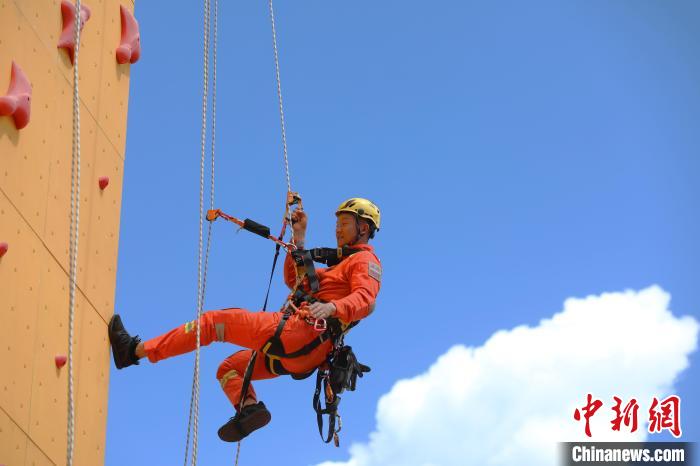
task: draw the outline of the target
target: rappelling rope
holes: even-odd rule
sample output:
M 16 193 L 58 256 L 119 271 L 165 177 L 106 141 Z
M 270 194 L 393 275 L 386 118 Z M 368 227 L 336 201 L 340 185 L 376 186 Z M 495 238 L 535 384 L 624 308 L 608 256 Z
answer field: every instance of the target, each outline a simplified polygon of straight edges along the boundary
M 275 69 L 281 128 L 281 134 L 288 196 L 292 192 L 290 172 L 289 168 L 286 132 L 281 84 L 279 59 L 273 1 L 269 0 L 269 9 L 271 24 Z M 251 366 L 254 362 L 257 356 L 257 351 L 253 351 L 246 367 L 245 374 L 252 370 Z M 238 441 L 235 462 L 235 466 L 238 466 L 242 441 Z M 286 213 L 286 220 L 290 226 L 292 225 L 291 210 L 287 204 Z M 241 395 L 239 406 L 239 410 L 242 409 L 246 396 L 247 386 L 246 389 Z M 266 297 L 263 312 L 267 304 L 267 295 Z M 292 234 L 291 243 L 292 245 L 295 241 Z M 276 251 L 279 252 L 279 244 Z M 277 255 L 275 255 L 275 263 L 276 261 Z M 273 274 L 274 272 L 274 264 L 273 266 Z M 268 288 L 268 296 L 269 294 L 269 286 Z
M 213 37 L 213 65 L 212 88 L 212 118 L 211 141 L 211 169 L 210 192 L 210 209 L 214 209 L 214 189 L 215 157 L 216 135 L 216 114 L 217 92 L 217 54 L 218 32 L 218 0 L 214 0 L 214 14 Z
M 206 142 L 208 90 L 209 82 L 210 10 L 210 0 L 204 0 L 203 65 L 202 117 L 201 134 L 200 181 L 199 206 L 199 233 L 197 307 L 196 326 L 196 339 L 195 362 L 186 443 L 185 457 L 184 464 L 187 465 L 190 433 L 192 431 L 192 458 L 191 465 L 195 466 L 197 461 L 198 445 L 199 380 L 201 336 L 200 320 L 204 303 L 205 290 L 211 234 L 211 223 L 208 228 L 206 254 L 204 254 L 203 238 L 204 204 L 204 177 L 206 153 Z M 211 207 L 213 210 L 214 194 L 214 142 L 215 132 L 212 128 L 212 132 L 211 201 Z M 219 8 L 216 0 L 215 0 L 215 10 Z M 216 121 L 213 113 L 212 124 Z M 204 255 L 204 269 L 202 264 Z M 216 58 L 214 58 L 214 66 L 216 63 Z
M 273 2 L 272 0 L 269 0 L 269 8 L 272 30 L 272 34 L 274 55 L 276 78 L 281 127 L 281 135 L 282 139 L 285 168 L 287 187 L 287 192 L 292 192 L 288 159 L 286 135 L 286 128 L 284 114 L 282 93 L 281 86 L 280 71 L 277 41 Z
M 72 147 L 71 184 L 70 217 L 69 288 L 69 325 L 68 348 L 68 411 L 67 434 L 67 466 L 72 466 L 73 460 L 75 433 L 75 417 L 73 375 L 73 346 L 74 330 L 75 296 L 77 276 L 77 263 L 79 235 L 79 210 L 80 188 L 80 114 L 79 91 L 79 73 L 78 62 L 80 45 L 81 15 L 81 0 L 76 0 L 75 9 L 74 39 L 75 43 L 74 51 L 73 76 L 73 124 Z

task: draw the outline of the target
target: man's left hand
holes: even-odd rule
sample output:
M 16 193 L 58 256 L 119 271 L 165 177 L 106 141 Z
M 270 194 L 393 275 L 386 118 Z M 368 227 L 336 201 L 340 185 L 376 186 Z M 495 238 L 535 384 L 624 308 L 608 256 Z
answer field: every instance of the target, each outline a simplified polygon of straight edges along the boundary
M 310 316 L 316 319 L 327 318 L 331 316 L 336 313 L 336 306 L 332 303 L 326 303 L 316 302 L 307 306 Z

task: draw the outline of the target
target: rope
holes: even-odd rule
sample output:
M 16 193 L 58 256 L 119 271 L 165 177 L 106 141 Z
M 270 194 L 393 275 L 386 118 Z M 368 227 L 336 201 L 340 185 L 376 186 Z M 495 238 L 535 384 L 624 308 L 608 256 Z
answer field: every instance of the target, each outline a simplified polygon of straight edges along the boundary
M 214 12 L 213 41 L 213 65 L 212 88 L 212 113 L 211 146 L 211 169 L 210 192 L 210 209 L 214 210 L 214 183 L 215 153 L 216 131 L 216 114 L 217 92 L 217 54 L 218 32 L 218 0 L 214 0 Z
M 77 262 L 79 235 L 80 164 L 80 114 L 79 91 L 79 71 L 78 64 L 80 44 L 81 22 L 81 0 L 76 0 L 74 42 L 75 40 L 73 74 L 73 124 L 72 147 L 71 184 L 70 217 L 70 232 L 69 273 L 70 277 L 69 306 L 68 366 L 68 412 L 67 435 L 67 466 L 72 466 L 73 461 L 75 434 L 75 415 L 73 377 L 73 348 L 76 282 L 77 278 Z
M 281 131 L 286 178 L 288 192 L 292 191 L 291 186 L 286 137 L 286 128 L 284 114 L 281 86 L 280 71 L 275 21 L 273 5 L 273 1 L 269 0 L 269 8 L 272 30 L 272 34 L 274 55 L 276 78 L 279 107 L 281 127 Z M 291 225 L 291 213 L 288 219 Z
M 204 303 L 208 263 L 211 241 L 211 223 L 209 223 L 206 242 L 206 251 L 203 255 L 204 177 L 204 171 L 206 147 L 207 111 L 209 79 L 210 19 L 211 19 L 210 0 L 204 0 L 203 79 L 201 142 L 200 179 L 199 213 L 200 213 L 199 226 L 198 288 L 195 363 L 187 433 L 184 465 L 186 466 L 189 455 L 189 447 L 190 433 L 192 433 L 192 466 L 196 466 L 198 446 L 199 379 L 201 336 L 200 320 Z M 214 0 L 214 4 L 212 98 L 211 174 L 210 209 L 214 210 L 215 143 L 216 135 L 216 77 L 217 55 L 218 19 L 218 0 Z M 285 170 L 288 192 L 291 192 L 291 179 L 289 171 L 285 124 L 281 86 L 280 72 L 273 4 L 270 0 L 269 5 L 273 39 L 273 45 L 278 96 Z M 236 466 L 238 463 L 240 452 L 240 443 L 239 441 L 236 456 Z M 291 212 L 288 212 L 287 220 L 291 225 Z M 202 258 L 204 254 L 204 266 L 202 266 Z
M 271 24 L 275 69 L 281 128 L 281 133 L 287 190 L 288 193 L 292 193 L 290 172 L 289 168 L 286 132 L 281 84 L 279 59 L 273 1 L 269 0 L 269 9 Z M 273 261 L 273 267 L 263 308 L 263 312 L 266 310 L 270 287 L 275 266 L 279 252 L 279 244 Z M 257 351 L 253 351 L 247 365 L 245 373 L 247 379 L 250 377 L 249 372 L 252 371 L 252 366 L 257 356 Z M 244 384 L 238 409 L 242 409 L 242 405 L 247 395 L 247 387 L 245 383 Z M 242 441 L 238 441 L 235 462 L 235 466 L 238 466 Z M 292 225 L 291 210 L 286 208 L 288 225 Z M 292 235 L 291 243 L 294 244 L 294 239 Z
M 237 445 L 237 448 L 235 460 L 235 466 L 238 466 L 242 440 L 240 440 Z
M 184 462 L 186 466 L 188 461 L 190 432 L 192 432 L 192 458 L 191 465 L 196 466 L 198 449 L 198 430 L 199 396 L 200 389 L 199 380 L 201 333 L 200 321 L 204 302 L 206 279 L 211 239 L 211 223 L 208 229 L 206 247 L 206 254 L 204 254 L 203 235 L 204 209 L 204 178 L 206 151 L 207 108 L 209 80 L 210 14 L 210 0 L 204 0 L 203 62 L 202 122 L 201 129 L 200 187 L 199 200 L 199 231 L 198 270 L 196 343 L 195 362 L 186 443 L 185 458 Z M 214 194 L 214 187 L 213 183 L 214 175 L 214 143 L 215 133 L 212 128 L 212 156 L 211 177 L 212 181 L 210 202 L 213 210 Z M 218 4 L 215 0 L 215 9 L 218 9 Z M 203 268 L 202 263 L 203 255 L 205 255 Z

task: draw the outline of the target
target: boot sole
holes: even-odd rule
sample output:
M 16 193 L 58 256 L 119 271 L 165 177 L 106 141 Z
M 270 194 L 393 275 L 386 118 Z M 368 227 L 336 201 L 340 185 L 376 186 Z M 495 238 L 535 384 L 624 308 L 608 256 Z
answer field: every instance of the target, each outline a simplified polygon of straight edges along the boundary
M 237 442 L 244 438 L 254 431 L 263 427 L 269 423 L 271 419 L 271 415 L 269 411 L 265 410 L 261 410 L 251 414 L 245 418 L 244 423 L 231 420 L 219 429 L 218 434 L 220 439 L 226 442 Z

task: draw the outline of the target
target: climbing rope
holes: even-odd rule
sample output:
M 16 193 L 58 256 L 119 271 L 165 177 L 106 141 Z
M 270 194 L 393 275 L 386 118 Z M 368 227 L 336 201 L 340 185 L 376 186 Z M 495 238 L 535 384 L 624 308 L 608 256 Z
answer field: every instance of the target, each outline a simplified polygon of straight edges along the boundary
M 273 1 L 269 0 L 269 9 L 271 25 L 277 92 L 279 108 L 284 162 L 287 187 L 287 195 L 285 212 L 286 218 L 278 241 L 282 241 L 283 239 L 287 224 L 291 225 L 292 221 L 290 205 L 290 201 L 292 194 L 291 179 L 289 167 L 284 111 L 281 84 L 279 58 Z M 249 379 L 251 375 L 257 356 L 257 351 L 253 351 L 246 367 L 244 379 L 244 385 L 239 403 L 239 409 L 241 409 L 247 395 L 248 384 L 245 383 L 245 379 Z M 278 243 L 273 261 L 273 266 L 271 275 L 263 308 L 263 312 L 266 310 L 272 277 L 280 248 L 280 244 Z M 240 455 L 242 441 L 238 441 L 235 460 L 235 466 L 238 466 Z M 290 242 L 293 246 L 295 242 L 293 234 Z
M 189 454 L 189 447 L 190 433 L 192 433 L 192 458 L 191 465 L 196 466 L 198 449 L 198 430 L 199 396 L 200 389 L 199 380 L 201 337 L 200 321 L 203 309 L 211 239 L 211 224 L 209 224 L 205 252 L 203 237 L 204 205 L 204 179 L 206 151 L 207 110 L 209 82 L 210 17 L 211 19 L 210 0 L 204 0 L 203 67 L 202 115 L 201 136 L 199 215 L 198 281 L 197 292 L 196 339 L 195 362 L 188 423 L 184 464 L 186 466 Z M 212 107 L 212 127 L 210 207 L 213 210 L 214 202 L 214 182 L 215 134 L 215 102 Z M 214 25 L 213 96 L 215 100 L 216 90 L 216 42 L 218 15 L 218 0 L 214 0 L 215 6 Z
M 209 84 L 209 73 L 211 4 L 209 0 L 204 0 L 203 63 L 203 79 L 200 172 L 198 273 L 195 362 L 186 441 L 184 466 L 187 466 L 189 456 L 190 434 L 192 434 L 192 466 L 196 466 L 198 447 L 198 429 L 199 395 L 200 390 L 199 379 L 201 339 L 200 321 L 204 304 L 208 263 L 211 241 L 211 221 L 220 216 L 233 221 L 237 220 L 214 209 L 215 153 L 216 127 L 216 82 L 218 19 L 218 0 L 214 0 L 213 48 L 212 99 L 211 160 L 210 203 L 209 213 L 217 214 L 211 218 L 207 217 L 210 221 L 207 233 L 205 250 L 203 238 L 204 192 L 204 178 L 206 151 L 207 111 Z M 269 5 L 272 28 L 274 58 L 281 127 L 284 163 L 288 191 L 285 219 L 278 243 L 274 262 L 275 264 L 287 225 L 291 223 L 290 199 L 299 199 L 291 190 L 291 180 L 289 168 L 279 61 L 273 5 L 271 0 Z M 246 372 L 252 369 L 256 352 L 252 353 Z M 236 456 L 236 466 L 238 463 L 240 452 L 240 443 L 239 441 Z
M 235 461 L 235 466 L 238 466 L 240 454 L 242 440 L 239 440 L 237 447 Z
M 217 92 L 217 55 L 218 33 L 218 0 L 214 0 L 213 50 L 212 59 L 213 57 L 212 95 L 212 117 L 211 140 L 211 168 L 210 191 L 210 209 L 214 209 L 214 190 L 215 158 L 216 132 L 216 114 Z
M 281 86 L 280 71 L 277 41 L 275 19 L 274 14 L 273 1 L 269 0 L 269 9 L 271 22 L 275 68 L 277 89 L 281 127 L 281 135 L 282 139 L 285 168 L 287 187 L 287 192 L 292 192 L 288 159 L 286 135 L 286 128 L 284 114 L 282 94 Z M 290 217 L 288 219 L 291 225 L 291 212 L 289 212 Z
M 67 466 L 72 466 L 73 462 L 75 431 L 75 415 L 73 377 L 73 348 L 76 282 L 77 278 L 77 263 L 79 235 L 80 166 L 80 114 L 79 91 L 79 71 L 78 64 L 80 44 L 81 22 L 81 0 L 76 0 L 74 40 L 75 41 L 73 71 L 73 122 L 72 145 L 70 218 L 69 274 L 69 316 L 68 357 L 68 409 L 67 432 Z

